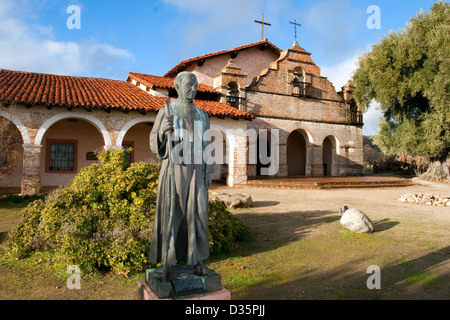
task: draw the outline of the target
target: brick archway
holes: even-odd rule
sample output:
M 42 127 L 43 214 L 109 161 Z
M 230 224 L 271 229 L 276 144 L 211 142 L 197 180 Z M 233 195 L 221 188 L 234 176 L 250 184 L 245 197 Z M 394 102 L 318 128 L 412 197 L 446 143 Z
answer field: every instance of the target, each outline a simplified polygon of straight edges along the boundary
M 65 112 L 66 113 L 61 113 L 53 116 L 44 123 L 38 131 L 35 138 L 35 145 L 39 147 L 42 143 L 43 138 L 47 130 L 54 124 L 61 120 L 74 118 L 75 119 L 80 119 L 85 120 L 93 125 L 100 131 L 102 135 L 104 140 L 105 148 L 111 148 L 112 144 L 111 137 L 108 131 L 102 122 L 94 116 L 82 114 L 81 113 Z
M 125 137 L 127 133 L 131 128 L 137 124 L 146 122 L 150 122 L 154 123 L 156 119 L 156 116 L 148 116 L 146 117 L 141 117 L 131 120 L 124 125 L 120 131 L 116 140 L 115 147 L 121 148 Z
M 324 169 L 324 176 L 335 176 L 336 172 L 337 158 L 338 156 L 337 152 L 339 143 L 336 137 L 332 135 L 328 135 L 323 141 L 322 146 L 322 161 Z
M 311 134 L 304 129 L 300 128 L 292 131 L 289 135 L 286 141 L 287 155 L 287 168 L 289 176 L 305 176 L 310 175 L 310 171 L 309 167 L 313 166 L 313 161 L 311 158 L 311 153 L 310 149 L 313 144 L 313 139 Z
M 28 132 L 26 128 L 20 120 L 13 115 L 7 112 L 0 110 L 0 117 L 3 117 L 12 122 L 17 128 L 20 132 L 23 140 L 24 145 L 29 145 L 31 144 L 31 140 Z

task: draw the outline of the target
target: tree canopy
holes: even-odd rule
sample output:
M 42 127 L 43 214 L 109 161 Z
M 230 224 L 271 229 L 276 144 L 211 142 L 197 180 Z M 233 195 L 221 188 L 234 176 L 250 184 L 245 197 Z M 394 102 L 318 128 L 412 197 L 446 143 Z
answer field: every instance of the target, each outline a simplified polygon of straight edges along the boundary
M 379 125 L 379 130 L 374 140 L 385 153 L 408 153 L 443 160 L 448 154 L 450 150 L 450 39 L 450 8 L 447 2 L 440 1 L 433 4 L 428 13 L 422 11 L 412 18 L 405 28 L 400 30 L 391 32 L 372 47 L 372 51 L 363 54 L 359 60 L 359 66 L 353 77 L 353 82 L 355 86 L 355 98 L 363 111 L 367 111 L 373 99 L 379 102 L 384 118 Z

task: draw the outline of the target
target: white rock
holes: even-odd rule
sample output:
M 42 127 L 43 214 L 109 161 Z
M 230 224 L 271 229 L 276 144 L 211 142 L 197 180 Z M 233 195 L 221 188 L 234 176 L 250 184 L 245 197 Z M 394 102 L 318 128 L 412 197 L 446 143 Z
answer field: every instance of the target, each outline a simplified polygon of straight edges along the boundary
M 348 230 L 355 233 L 372 233 L 374 230 L 374 225 L 370 218 L 360 210 L 355 208 L 351 208 L 349 209 L 347 205 L 344 205 L 338 212 L 343 214 L 340 220 L 341 225 Z
M 249 194 L 243 193 L 229 193 L 226 192 L 222 193 L 216 194 L 211 197 L 211 200 L 218 200 L 224 203 L 227 207 L 232 208 L 248 208 L 252 206 L 253 200 L 252 202 L 252 198 Z
M 403 203 L 412 203 L 424 205 L 441 206 L 445 206 L 450 207 L 449 198 L 448 194 L 445 196 L 441 194 L 419 194 L 409 193 L 400 197 L 399 200 Z

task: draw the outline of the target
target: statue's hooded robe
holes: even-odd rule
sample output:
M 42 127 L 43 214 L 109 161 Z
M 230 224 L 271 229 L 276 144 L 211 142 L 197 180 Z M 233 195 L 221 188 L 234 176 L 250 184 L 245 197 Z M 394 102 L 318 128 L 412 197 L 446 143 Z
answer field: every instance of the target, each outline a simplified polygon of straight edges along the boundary
M 150 146 L 153 153 L 162 161 L 162 165 L 159 179 L 155 218 L 149 257 L 149 263 L 154 264 L 160 263 L 166 251 L 169 223 L 169 217 L 171 202 L 170 182 L 171 178 L 169 143 L 167 134 L 161 136 L 159 133 L 162 120 L 167 116 L 168 107 L 173 118 L 174 128 L 172 135 L 172 145 L 174 149 L 172 153 L 178 155 L 174 160 L 175 204 L 172 231 L 172 235 L 169 246 L 167 263 L 174 266 L 177 260 L 184 259 L 188 265 L 196 265 L 209 257 L 208 208 L 208 192 L 206 184 L 206 178 L 214 169 L 214 165 L 206 164 L 203 155 L 205 148 L 211 141 L 203 141 L 204 133 L 211 127 L 207 113 L 197 108 L 192 104 L 193 113 L 188 116 L 180 116 L 175 106 L 179 102 L 176 100 L 159 111 L 150 136 Z

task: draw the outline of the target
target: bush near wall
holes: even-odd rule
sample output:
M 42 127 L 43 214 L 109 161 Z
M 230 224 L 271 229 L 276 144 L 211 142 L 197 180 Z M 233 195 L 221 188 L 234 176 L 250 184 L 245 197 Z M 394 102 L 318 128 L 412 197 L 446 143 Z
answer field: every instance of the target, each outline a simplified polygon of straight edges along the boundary
M 427 158 L 418 156 L 414 156 L 406 154 L 391 154 L 389 155 L 383 155 L 378 159 L 373 162 L 374 173 L 394 173 L 411 175 L 415 175 L 419 176 L 427 170 L 430 162 Z
M 99 155 L 100 162 L 84 168 L 72 181 L 70 185 L 52 192 L 46 199 L 33 202 L 23 210 L 21 220 L 17 227 L 11 232 L 9 241 L 10 253 L 17 257 L 23 257 L 35 251 L 58 251 L 68 263 L 80 266 L 84 271 L 105 270 L 126 274 L 132 271 L 141 271 L 148 267 L 148 255 L 152 234 L 160 166 L 146 163 L 134 163 L 130 165 L 124 157 L 124 151 L 112 151 L 108 150 Z M 210 246 L 212 254 L 232 250 L 238 241 L 247 240 L 250 230 L 244 223 L 229 212 L 222 203 L 210 203 L 209 211 L 210 221 Z

